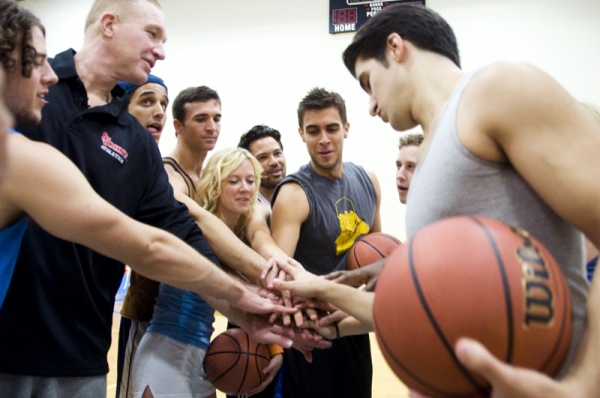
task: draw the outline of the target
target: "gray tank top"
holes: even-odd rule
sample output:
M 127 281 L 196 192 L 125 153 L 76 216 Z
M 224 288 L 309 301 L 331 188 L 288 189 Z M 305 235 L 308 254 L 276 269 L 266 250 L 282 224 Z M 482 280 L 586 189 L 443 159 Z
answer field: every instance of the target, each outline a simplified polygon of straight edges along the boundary
M 369 177 L 362 167 L 349 162 L 343 163 L 344 172 L 341 178 L 337 179 L 326 178 L 316 173 L 310 163 L 301 167 L 299 171 L 285 178 L 277 188 L 273 198 L 274 204 L 280 187 L 284 184 L 292 182 L 298 183 L 303 189 L 306 194 L 310 209 L 308 218 L 302 225 L 294 258 L 298 261 L 309 271 L 318 275 L 323 275 L 340 268 L 345 268 L 345 254 L 360 235 L 369 233 L 374 220 L 377 201 L 377 195 L 374 187 Z
M 539 196 L 525 180 L 510 165 L 491 162 L 474 155 L 461 144 L 456 127 L 456 114 L 463 91 L 475 72 L 464 77 L 447 102 L 426 154 L 416 170 L 409 190 L 406 214 L 406 228 L 408 237 L 414 235 L 419 229 L 442 218 L 464 215 L 477 215 L 498 219 L 508 224 L 527 230 L 549 250 L 559 264 L 569 283 L 573 305 L 573 337 L 569 354 L 560 374 L 571 364 L 583 331 L 588 287 L 584 269 L 584 250 L 582 234 L 556 214 Z

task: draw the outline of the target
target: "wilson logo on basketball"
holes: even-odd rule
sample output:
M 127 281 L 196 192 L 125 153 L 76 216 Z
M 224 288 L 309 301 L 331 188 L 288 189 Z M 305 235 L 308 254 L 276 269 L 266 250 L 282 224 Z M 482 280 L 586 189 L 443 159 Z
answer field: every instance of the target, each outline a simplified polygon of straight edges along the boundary
M 547 264 L 540 251 L 531 240 L 528 233 L 522 230 L 514 230 L 517 234 L 523 237 L 523 245 L 516 250 L 517 259 L 522 265 L 523 276 L 522 283 L 524 298 L 525 311 L 524 326 L 528 327 L 537 325 L 538 326 L 552 327 L 554 320 L 554 294 L 549 284 L 551 276 L 548 270 Z

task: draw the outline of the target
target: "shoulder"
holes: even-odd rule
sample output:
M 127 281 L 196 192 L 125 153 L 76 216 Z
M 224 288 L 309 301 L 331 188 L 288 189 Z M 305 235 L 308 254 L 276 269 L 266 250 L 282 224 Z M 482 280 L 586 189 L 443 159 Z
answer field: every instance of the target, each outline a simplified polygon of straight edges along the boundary
M 277 188 L 273 196 L 272 203 L 273 210 L 275 206 L 280 207 L 282 202 L 286 206 L 293 203 L 298 204 L 303 203 L 307 203 L 307 196 L 306 192 L 302 186 L 295 180 L 286 178 Z
M 563 101 L 571 102 L 567 93 L 552 77 L 534 66 L 524 62 L 501 61 L 477 71 L 465 88 L 457 112 L 457 128 L 459 137 L 464 146 L 475 155 L 487 160 L 503 163 L 507 162 L 505 146 L 516 137 L 539 128 L 544 124 L 555 123 L 554 119 L 571 106 Z
M 536 67 L 525 62 L 507 61 L 501 61 L 490 65 L 475 73 L 471 81 L 464 89 L 463 101 L 467 102 L 470 108 L 495 115 L 499 115 L 506 109 L 513 109 L 532 100 L 536 100 L 533 105 L 541 100 L 540 95 L 545 94 L 552 95 L 560 86 L 552 77 Z
M 258 200 L 257 199 L 254 203 L 254 213 L 252 218 L 267 222 L 271 214 L 271 209 L 265 204 Z
M 190 197 L 191 191 L 188 186 L 188 182 L 186 180 L 176 167 L 176 161 L 171 158 L 162 158 L 164 168 L 168 176 L 169 182 L 173 186 L 174 191 L 179 192 Z

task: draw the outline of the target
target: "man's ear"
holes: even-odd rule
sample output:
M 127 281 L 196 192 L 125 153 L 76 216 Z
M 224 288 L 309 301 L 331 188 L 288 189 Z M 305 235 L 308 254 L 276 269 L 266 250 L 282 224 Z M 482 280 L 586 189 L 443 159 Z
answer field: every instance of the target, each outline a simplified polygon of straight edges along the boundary
M 298 130 L 300 137 L 304 143 L 305 142 L 306 142 L 304 138 L 303 130 L 302 128 L 298 128 Z
M 115 14 L 108 12 L 101 16 L 100 21 L 100 29 L 103 36 L 109 37 L 113 37 L 116 23 L 118 22 L 118 18 Z
M 400 62 L 404 56 L 406 48 L 405 43 L 401 36 L 397 33 L 394 32 L 389 35 L 386 41 L 386 52 L 394 61 Z
M 179 135 L 181 132 L 183 124 L 179 121 L 180 120 L 175 119 L 173 121 L 173 127 L 174 125 L 176 135 Z

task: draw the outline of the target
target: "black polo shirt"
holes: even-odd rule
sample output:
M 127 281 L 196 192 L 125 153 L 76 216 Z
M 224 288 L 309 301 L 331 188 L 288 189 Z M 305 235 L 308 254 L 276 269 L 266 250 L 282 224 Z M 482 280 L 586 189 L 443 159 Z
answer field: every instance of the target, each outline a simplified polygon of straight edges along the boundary
M 124 265 L 84 247 L 52 237 L 32 221 L 24 238 L 12 282 L 0 312 L 0 372 L 6 373 L 55 377 L 66 376 L 92 376 L 108 373 L 107 355 L 111 341 L 111 329 L 115 295 L 123 276 Z M 213 261 L 217 261 L 185 207 L 175 200 L 157 146 L 149 133 L 127 112 L 123 90 L 117 86 L 112 92 L 114 100 L 106 105 L 88 109 L 86 90 L 75 69 L 73 50 L 67 50 L 50 61 L 60 81 L 49 88 L 48 103 L 43 109 L 42 124 L 33 128 L 18 127 L 26 137 L 51 144 L 70 158 L 83 173 L 97 193 L 126 214 L 140 221 L 166 230 L 183 239 Z M 44 200 L 44 192 L 39 191 L 39 200 Z

